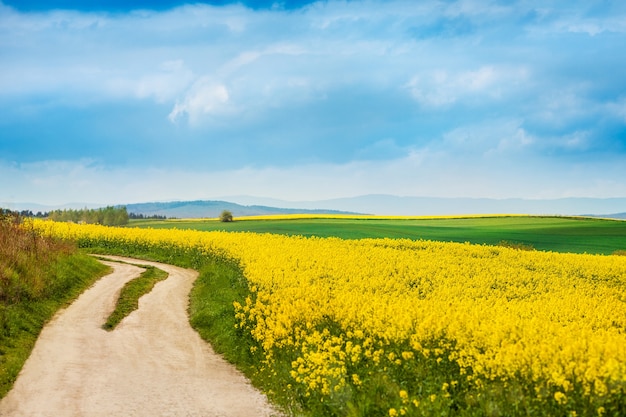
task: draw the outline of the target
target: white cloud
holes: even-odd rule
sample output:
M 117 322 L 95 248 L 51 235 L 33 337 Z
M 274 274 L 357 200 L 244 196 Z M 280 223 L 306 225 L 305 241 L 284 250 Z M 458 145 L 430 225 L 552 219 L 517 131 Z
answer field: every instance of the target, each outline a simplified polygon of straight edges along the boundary
M 511 7 L 506 7 L 495 3 L 497 2 L 478 0 L 459 0 L 454 2 L 450 2 L 445 8 L 445 14 L 449 16 L 458 16 L 463 15 L 483 17 L 487 16 L 494 17 L 505 16 L 511 13 Z
M 522 121 L 518 119 L 494 119 L 457 127 L 445 133 L 442 137 L 442 141 L 437 145 L 441 149 L 456 155 L 466 155 L 467 157 L 484 156 L 491 158 L 509 157 L 536 145 L 537 139 L 527 132 L 522 126 Z
M 173 100 L 186 90 L 192 82 L 194 78 L 193 72 L 186 67 L 183 60 L 173 60 L 162 62 L 152 69 L 146 68 L 142 74 L 127 74 L 125 78 L 109 78 L 107 83 L 102 87 L 108 90 L 108 93 L 120 98 L 130 97 L 140 99 L 151 99 L 159 103 L 164 103 Z
M 127 14 L 85 13 L 63 10 L 39 13 L 21 13 L 9 8 L 0 8 L 0 47 L 8 65 L 0 65 L 0 95 L 53 93 L 68 96 L 75 95 L 74 101 L 82 101 L 86 95 L 91 100 L 130 98 L 150 98 L 160 102 L 172 100 L 193 80 L 194 68 L 202 67 L 213 59 L 223 59 L 222 46 L 209 37 L 204 42 L 186 43 L 204 31 L 215 37 L 227 37 L 244 29 L 242 22 L 250 11 L 241 6 L 216 7 L 199 5 L 182 7 L 164 12 L 138 11 Z M 234 48 L 231 44 L 223 49 L 229 51 Z
M 578 171 L 568 171 L 571 165 L 533 167 L 535 156 L 545 150 L 585 151 L 605 126 L 626 121 L 623 77 L 613 69 L 623 67 L 623 56 L 615 52 L 623 42 L 622 36 L 598 36 L 608 31 L 623 33 L 626 20 L 620 9 L 611 16 L 588 18 L 570 11 L 582 6 L 548 9 L 538 0 L 515 2 L 503 7 L 503 1 L 462 0 L 453 2 L 396 0 L 387 1 L 319 1 L 297 11 L 248 9 L 241 5 L 224 6 L 189 5 L 162 12 L 119 14 L 63 12 L 21 13 L 0 5 L 0 101 L 8 115 L 17 100 L 26 108 L 46 105 L 54 108 L 49 120 L 32 118 L 11 126 L 10 115 L 2 121 L 20 135 L 25 125 L 33 126 L 33 143 L 41 135 L 36 126 L 63 126 L 59 131 L 66 146 L 105 153 L 104 148 L 84 139 L 91 130 L 113 125 L 112 134 L 145 144 L 155 140 L 153 126 L 166 121 L 162 108 L 169 108 L 169 121 L 183 125 L 187 120 L 194 129 L 167 126 L 189 140 L 184 144 L 211 144 L 199 138 L 214 137 L 216 120 L 229 119 L 219 126 L 222 141 L 247 150 L 262 142 L 271 161 L 249 154 L 244 162 L 223 162 L 233 168 L 219 172 L 189 172 L 184 169 L 150 170 L 140 158 L 127 160 L 143 167 L 110 170 L 82 162 L 73 169 L 62 165 L 20 165 L 6 174 L 20 177 L 25 190 L 32 190 L 29 198 L 66 196 L 73 188 L 94 201 L 116 197 L 124 201 L 207 197 L 238 192 L 296 199 L 321 198 L 377 192 L 402 194 L 494 196 L 552 194 L 571 192 L 614 195 L 624 191 L 623 183 L 606 179 L 626 177 L 617 163 L 591 161 Z M 355 155 L 368 161 L 261 169 L 239 168 L 248 164 L 264 168 L 284 161 L 323 160 L 345 161 Z M 141 118 L 114 119 L 117 104 L 140 110 Z M 75 117 L 83 109 L 103 112 L 101 125 Z M 180 160 L 190 159 L 203 153 L 181 147 Z M 135 105 L 140 100 L 161 103 L 159 110 Z M 459 24 L 462 30 L 447 37 L 446 25 Z M 32 161 L 32 154 L 16 147 L 14 154 Z M 107 106 L 89 107 L 97 101 L 106 101 Z M 571 179 L 551 176 L 572 172 Z M 608 185 L 596 188 L 590 184 L 614 184 L 613 193 Z M 144 120 L 156 122 L 143 131 Z M 15 186 L 12 192 L 18 197 L 23 192 Z M 540 5 L 543 10 L 525 17 Z M 102 155 L 100 160 L 121 160 Z
M 499 157 L 503 155 L 510 155 L 516 152 L 522 151 L 536 144 L 537 138 L 530 134 L 522 127 L 516 127 L 514 131 L 500 138 L 496 148 L 487 151 L 484 155 L 491 157 Z
M 520 86 L 527 80 L 528 70 L 524 68 L 507 69 L 486 65 L 475 70 L 465 71 L 452 71 L 445 69 L 424 72 L 413 77 L 406 86 L 415 100 L 425 107 L 443 107 L 452 105 L 461 100 L 482 99 L 492 100 L 501 98 L 503 94 Z
M 602 102 L 593 99 L 589 97 L 590 84 L 586 83 L 576 83 L 578 84 L 563 86 L 559 85 L 549 86 L 534 100 L 534 107 L 529 110 L 527 117 L 532 120 L 552 127 L 562 129 L 572 124 L 577 124 L 584 120 L 595 119 L 602 117 L 606 107 Z
M 192 125 L 197 124 L 204 116 L 209 115 L 209 116 L 227 112 L 228 111 L 229 93 L 227 87 L 214 81 L 207 77 L 204 77 L 195 82 L 186 94 L 184 99 L 180 102 L 177 102 L 168 117 L 173 122 L 177 122 L 181 116 L 186 115 Z
M 626 32 L 626 22 L 621 18 L 617 18 L 613 16 L 609 16 L 601 19 L 593 18 L 576 17 L 569 19 L 560 20 L 555 25 L 557 31 L 577 33 L 583 33 L 593 37 L 608 32 L 617 33 L 622 33 Z
M 622 97 L 615 101 L 609 102 L 606 105 L 606 109 L 612 116 L 622 120 L 624 122 L 626 122 L 626 97 Z
M 413 147 L 405 147 L 398 145 L 394 139 L 390 138 L 385 138 L 366 146 L 358 151 L 357 154 L 359 160 L 371 160 L 390 159 L 394 159 L 401 155 L 411 154 Z
M 418 5 L 413 2 L 401 1 L 386 2 L 383 8 L 376 2 L 342 2 L 315 3 L 297 13 L 282 11 L 257 12 L 238 5 L 223 7 L 203 5 L 188 5 L 164 12 L 136 12 L 126 15 L 115 15 L 62 11 L 38 14 L 26 14 L 10 11 L 0 12 L 0 22 L 7 23 L 4 30 L 10 33 L 8 44 L 15 48 L 10 67 L 0 68 L 0 92 L 76 91 L 89 95 L 121 97 L 127 94 L 137 98 L 153 98 L 160 102 L 175 100 L 191 74 L 212 75 L 229 86 L 235 77 L 254 81 L 257 87 L 248 91 L 262 91 L 262 86 L 275 81 L 272 70 L 282 76 L 315 78 L 316 84 L 326 86 L 353 82 L 376 83 L 396 78 L 398 73 L 405 76 L 417 59 L 417 48 L 436 60 L 442 52 L 423 45 L 417 45 L 406 35 L 413 23 L 427 20 L 434 12 L 442 13 L 442 5 L 434 1 Z M 458 83 L 469 81 L 477 89 L 481 82 L 488 82 L 490 67 L 486 66 L 472 72 L 450 72 L 449 78 L 460 76 Z M 186 63 L 184 67 L 157 67 L 164 61 L 178 61 Z
M 152 201 L 209 199 L 225 195 L 254 195 L 293 201 L 308 201 L 369 194 L 387 194 L 411 196 L 515 198 L 616 197 L 626 195 L 626 161 L 623 157 L 604 161 L 587 161 L 574 166 L 556 164 L 540 160 L 517 162 L 509 158 L 471 159 L 437 150 L 425 148 L 394 160 L 353 162 L 342 164 L 312 164 L 289 167 L 243 168 L 218 171 L 193 171 L 182 168 L 107 168 L 90 161 L 51 161 L 29 164 L 0 164 L 0 176 L 13 179 L 3 190 L 0 202 L 34 202 L 53 205 L 73 202 L 107 204 L 116 204 Z
M 571 133 L 564 135 L 559 138 L 560 145 L 564 148 L 570 150 L 585 150 L 590 147 L 591 135 L 589 131 L 584 131 L 578 130 Z

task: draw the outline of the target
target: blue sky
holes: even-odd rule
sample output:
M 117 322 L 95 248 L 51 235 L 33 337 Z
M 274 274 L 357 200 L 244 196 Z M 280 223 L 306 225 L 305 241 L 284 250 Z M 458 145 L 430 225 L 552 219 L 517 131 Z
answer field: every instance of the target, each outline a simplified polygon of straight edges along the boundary
M 192 3 L 171 0 L 131 2 L 113 1 L 0 1 L 0 202 L 31 202 L 49 204 L 76 202 L 111 204 L 163 200 L 208 199 L 232 195 L 252 195 L 299 201 L 384 193 L 406 196 L 519 198 L 626 197 L 626 31 L 626 1 L 503 1 L 493 0 L 357 1 L 216 2 Z

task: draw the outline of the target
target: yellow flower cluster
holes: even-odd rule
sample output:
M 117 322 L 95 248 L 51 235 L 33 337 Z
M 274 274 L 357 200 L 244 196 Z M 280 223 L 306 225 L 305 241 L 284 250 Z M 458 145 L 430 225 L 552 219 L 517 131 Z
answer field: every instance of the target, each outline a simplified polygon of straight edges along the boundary
M 281 236 L 246 236 L 254 250 L 235 255 L 244 260 L 245 274 L 259 288 L 257 300 L 247 306 L 247 319 L 256 325 L 250 330 L 266 349 L 288 345 L 308 348 L 314 342 L 318 355 L 334 355 L 330 367 L 342 369 L 342 363 L 355 363 L 363 356 L 379 364 L 386 346 L 408 340 L 415 353 L 441 355 L 449 349 L 444 344 L 439 351 L 424 348 L 428 341 L 443 339 L 455 342 L 450 357 L 476 378 L 507 379 L 517 374 L 534 381 L 546 381 L 566 392 L 581 382 L 586 393 L 602 395 L 623 389 L 626 376 L 626 261 L 620 257 L 521 252 L 512 249 L 451 243 L 413 242 L 408 240 L 360 240 L 286 238 Z M 312 328 L 328 319 L 339 324 L 346 339 L 326 338 L 322 345 Z M 299 377 L 306 381 L 321 376 L 314 370 Z M 402 360 L 387 356 L 387 363 L 401 365 Z M 341 347 L 345 356 L 334 353 Z
M 361 363 L 389 367 L 400 366 L 419 357 L 443 359 L 457 363 L 463 375 L 477 384 L 482 380 L 506 380 L 520 377 L 551 390 L 549 395 L 560 404 L 566 404 L 570 392 L 578 385 L 584 395 L 603 396 L 626 390 L 626 257 L 551 253 L 478 245 L 424 241 L 381 239 L 352 240 L 293 237 L 265 234 L 119 228 L 36 221 L 35 225 L 42 233 L 76 240 L 119 241 L 139 245 L 159 245 L 180 250 L 199 248 L 206 253 L 219 252 L 239 260 L 253 292 L 244 305 L 236 304 L 235 309 L 242 328 L 247 329 L 259 343 L 271 364 L 273 352 L 284 347 L 299 354 L 292 364 L 292 378 L 310 391 L 325 394 L 340 390 L 347 384 L 358 386 L 361 378 L 349 371 Z M 410 401 L 407 391 L 399 394 L 400 404 Z

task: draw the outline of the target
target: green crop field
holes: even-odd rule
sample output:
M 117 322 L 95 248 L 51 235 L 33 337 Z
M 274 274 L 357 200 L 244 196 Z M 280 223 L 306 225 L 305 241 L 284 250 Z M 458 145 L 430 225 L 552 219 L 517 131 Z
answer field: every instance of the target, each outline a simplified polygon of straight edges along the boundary
M 515 244 L 531 246 L 536 249 L 563 252 L 609 254 L 626 249 L 626 221 L 585 218 L 557 217 L 515 217 L 506 217 L 419 219 L 292 219 L 270 220 L 246 220 L 224 223 L 217 220 L 144 220 L 131 222 L 130 226 L 141 227 L 190 229 L 206 231 L 222 231 L 268 233 L 309 236 L 329 237 L 333 236 L 348 239 L 373 238 L 400 238 L 492 244 L 498 244 L 504 241 Z

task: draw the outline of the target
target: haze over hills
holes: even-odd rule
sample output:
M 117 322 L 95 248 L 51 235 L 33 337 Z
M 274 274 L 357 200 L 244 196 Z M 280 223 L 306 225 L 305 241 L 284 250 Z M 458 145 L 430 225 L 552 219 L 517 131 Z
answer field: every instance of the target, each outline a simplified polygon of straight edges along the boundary
M 349 212 L 385 215 L 451 215 L 474 214 L 504 214 L 559 215 L 583 215 L 626 219 L 626 198 L 573 198 L 551 199 L 528 199 L 514 198 L 506 199 L 472 198 L 405 197 L 389 195 L 364 195 L 355 197 L 313 201 L 289 201 L 248 196 L 227 196 L 220 199 L 242 204 L 260 204 L 276 207 L 286 207 L 298 209 L 327 208 Z
M 218 200 L 198 200 L 196 201 L 156 202 L 148 203 L 126 204 L 127 210 L 130 213 L 142 214 L 146 216 L 157 215 L 169 217 L 186 218 L 214 218 L 219 216 L 223 210 L 228 210 L 232 213 L 234 217 L 243 216 L 268 215 L 275 214 L 296 214 L 300 213 L 313 214 L 356 214 L 338 210 L 326 209 L 283 208 L 258 205 L 243 205 L 226 201 Z
M 445 215 L 468 214 L 503 214 L 566 215 L 596 215 L 619 214 L 624 215 L 626 211 L 626 198 L 573 198 L 551 199 L 532 199 L 510 198 L 506 199 L 421 197 L 382 195 L 365 195 L 353 197 L 313 201 L 288 201 L 247 196 L 229 196 L 220 198 L 240 204 L 262 204 L 270 206 L 306 209 L 317 208 L 330 208 L 343 211 L 385 215 Z
M 184 218 L 218 217 L 222 210 L 230 210 L 235 217 L 255 215 L 305 213 L 329 214 L 352 213 L 388 215 L 452 215 L 475 214 L 520 214 L 543 215 L 582 215 L 626 219 L 626 198 L 583 198 L 537 199 L 442 198 L 422 197 L 404 197 L 388 195 L 366 195 L 354 197 L 312 201 L 290 201 L 250 196 L 226 196 L 211 200 L 156 202 L 126 204 L 129 213 Z M 102 207 L 107 205 L 73 203 L 63 206 L 47 206 L 29 203 L 0 203 L 0 206 L 14 210 L 48 211 L 59 208 L 89 208 Z

